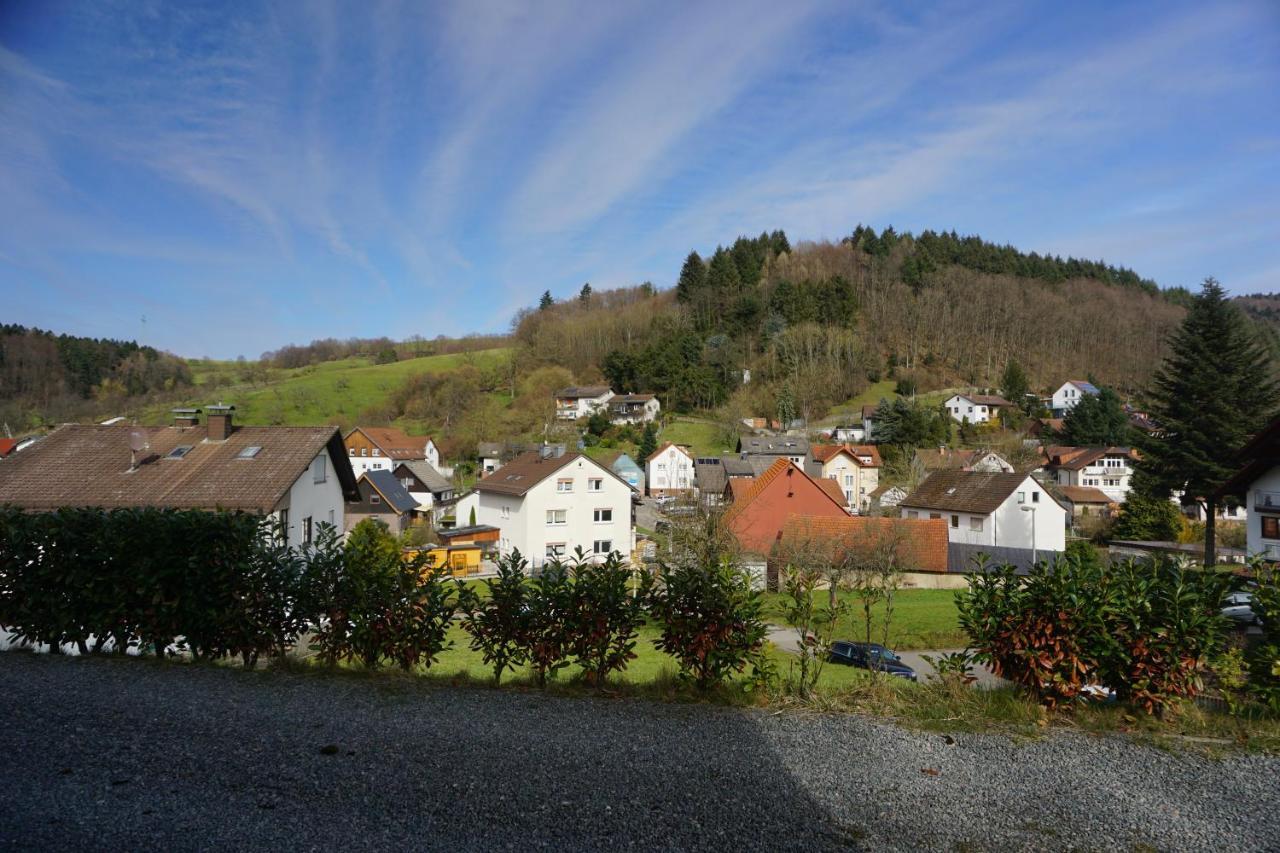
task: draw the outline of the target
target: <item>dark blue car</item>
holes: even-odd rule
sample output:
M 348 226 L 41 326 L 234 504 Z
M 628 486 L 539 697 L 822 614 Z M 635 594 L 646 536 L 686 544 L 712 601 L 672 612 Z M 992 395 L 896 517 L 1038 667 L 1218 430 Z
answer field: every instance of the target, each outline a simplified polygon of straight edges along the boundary
M 831 646 L 828 661 L 870 670 L 872 669 L 912 681 L 918 680 L 914 670 L 906 664 L 892 651 L 879 644 L 871 644 L 847 641 L 834 641 Z

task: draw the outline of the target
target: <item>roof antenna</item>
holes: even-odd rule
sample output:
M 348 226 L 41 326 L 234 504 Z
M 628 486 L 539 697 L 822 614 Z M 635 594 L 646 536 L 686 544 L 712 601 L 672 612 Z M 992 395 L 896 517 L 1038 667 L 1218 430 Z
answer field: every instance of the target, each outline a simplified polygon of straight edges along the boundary
M 138 454 L 148 449 L 149 445 L 147 434 L 142 429 L 131 429 L 129 436 L 129 443 L 131 451 L 131 460 L 129 472 L 135 471 L 138 466 Z

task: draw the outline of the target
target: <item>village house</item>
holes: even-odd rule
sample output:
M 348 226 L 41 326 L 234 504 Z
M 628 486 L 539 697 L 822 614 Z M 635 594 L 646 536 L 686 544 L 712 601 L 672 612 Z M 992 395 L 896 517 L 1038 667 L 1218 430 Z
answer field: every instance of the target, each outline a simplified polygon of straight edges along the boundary
M 1058 487 L 1057 491 L 1063 502 L 1067 507 L 1073 519 L 1077 519 L 1089 516 L 1106 516 L 1115 505 L 1113 499 L 1099 489 L 1094 487 L 1076 486 L 1068 485 Z
M 1034 550 L 1043 553 L 1064 551 L 1067 509 L 1030 475 L 1015 473 L 993 473 L 949 469 L 931 473 L 899 506 L 903 518 L 940 518 L 947 521 L 949 541 L 953 543 Z
M 812 555 L 832 565 L 892 565 L 899 573 L 899 582 L 906 587 L 959 587 L 965 582 L 959 577 L 947 578 L 949 545 L 946 522 L 940 519 L 918 519 L 792 515 L 785 523 L 770 568 L 770 578 L 776 578 L 789 555 Z
M 447 474 L 453 473 L 441 468 L 438 448 L 432 438 L 425 436 L 415 437 L 406 435 L 401 429 L 390 427 L 356 427 L 350 431 L 343 440 L 351 465 L 357 476 L 371 470 L 385 470 L 391 473 L 400 462 L 415 461 L 425 461 L 438 471 Z
M 476 483 L 473 491 L 459 500 L 456 517 L 470 521 L 472 508 L 475 512 L 475 523 L 500 529 L 499 550 L 504 554 L 517 550 L 536 567 L 551 559 L 572 557 L 579 547 L 590 557 L 600 559 L 614 551 L 628 558 L 634 547 L 633 536 L 631 487 L 608 468 L 578 452 L 554 456 L 542 453 L 525 453 Z
M 608 410 L 611 423 L 618 425 L 635 424 L 651 422 L 656 419 L 660 409 L 660 402 L 654 394 L 620 394 L 608 399 Z
M 877 416 L 879 405 L 864 405 L 861 410 L 863 434 L 862 441 L 873 442 L 877 440 L 875 434 L 875 423 Z
M 982 424 L 999 421 L 1001 409 L 1011 407 L 1011 403 L 999 395 L 977 394 L 955 394 L 944 403 L 944 407 L 954 420 L 962 423 L 966 421 L 971 424 Z
M 836 482 L 840 487 L 847 508 L 857 512 L 867 512 L 870 508 L 870 494 L 878 487 L 881 459 L 877 448 L 872 445 L 812 445 L 811 452 L 816 476 Z
M 694 460 L 688 449 L 667 441 L 646 459 L 646 487 L 650 497 L 679 497 L 692 494 L 695 487 L 695 473 Z
M 1095 448 L 1050 445 L 1041 449 L 1044 458 L 1043 469 L 1054 482 L 1061 486 L 1086 487 L 1100 489 L 1112 502 L 1123 503 L 1127 497 L 1133 472 L 1133 464 L 1138 458 L 1137 452 L 1131 448 L 1119 447 Z
M 943 446 L 936 448 L 925 448 L 917 449 L 914 455 L 915 464 L 927 472 L 949 469 L 1012 473 L 1015 469 L 1008 461 L 994 451 L 978 449 L 956 449 Z
M 1243 506 L 1243 515 L 1246 526 L 1246 552 L 1248 557 L 1260 557 L 1271 562 L 1280 562 L 1280 417 L 1261 430 L 1238 454 L 1242 466 L 1221 488 L 1216 495 L 1219 506 L 1240 502 Z
M 766 470 L 776 459 L 785 458 L 807 470 L 812 466 L 810 442 L 806 437 L 785 435 L 777 436 L 766 435 L 764 436 L 745 436 L 738 438 L 737 451 L 742 458 L 749 460 L 753 458 L 759 459 Z
M 873 513 L 896 508 L 908 495 L 907 489 L 900 485 L 883 483 L 869 494 L 870 502 L 869 512 Z
M 394 476 L 416 501 L 418 511 L 422 512 L 433 511 L 438 507 L 451 502 L 456 497 L 456 489 L 451 479 L 446 477 L 425 461 L 400 462 L 392 472 Z
M 639 494 L 643 494 L 645 489 L 645 470 L 628 454 L 619 450 L 601 457 L 601 462 L 605 464 L 617 475 L 626 482 Z
M 1055 418 L 1062 418 L 1077 404 L 1086 396 L 1100 394 L 1099 389 L 1088 381 L 1078 380 L 1068 380 L 1052 394 L 1050 401 L 1050 407 Z
M 756 476 L 754 469 L 750 462 L 737 456 L 725 455 L 695 458 L 695 484 L 702 502 L 709 507 L 715 507 L 730 499 L 728 495 L 729 483 L 734 480 L 749 481 Z
M 559 390 L 555 394 L 556 419 L 570 421 L 590 416 L 597 411 L 605 410 L 614 394 L 608 386 L 570 386 Z
M 365 519 L 373 518 L 384 523 L 392 534 L 398 536 L 406 531 L 412 523 L 418 503 L 390 470 L 370 470 L 361 475 L 357 483 L 359 498 L 346 505 L 346 525 L 349 530 Z
M 5 460 L 0 482 L 0 503 L 31 511 L 50 511 L 65 507 L 152 507 L 182 509 L 237 510 L 268 516 L 283 527 L 287 544 L 297 547 L 312 541 L 322 523 L 344 532 L 344 503 L 359 493 L 340 433 L 335 427 L 246 427 L 233 425 L 233 407 L 209 407 L 206 425 L 199 424 L 200 409 L 183 410 L 170 427 L 68 424 L 59 427 L 39 442 Z
M 830 434 L 831 439 L 837 443 L 858 443 L 867 440 L 866 432 L 863 425 L 843 425 L 834 427 Z

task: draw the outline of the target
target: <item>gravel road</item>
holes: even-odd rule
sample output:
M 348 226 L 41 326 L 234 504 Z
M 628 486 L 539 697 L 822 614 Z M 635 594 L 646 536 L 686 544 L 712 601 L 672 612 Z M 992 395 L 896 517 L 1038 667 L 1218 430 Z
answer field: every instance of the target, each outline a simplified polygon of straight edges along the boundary
M 0 752 L 7 772 L 0 800 L 0 850 L 388 849 L 409 847 L 469 849 L 1115 849 L 1280 849 L 1280 759 L 1243 755 L 1214 760 L 1156 750 L 1118 739 L 1059 734 L 1025 744 L 994 736 L 925 734 L 858 716 L 803 715 L 602 698 L 566 699 L 525 692 L 429 686 L 409 679 L 242 672 L 235 669 L 0 653 Z

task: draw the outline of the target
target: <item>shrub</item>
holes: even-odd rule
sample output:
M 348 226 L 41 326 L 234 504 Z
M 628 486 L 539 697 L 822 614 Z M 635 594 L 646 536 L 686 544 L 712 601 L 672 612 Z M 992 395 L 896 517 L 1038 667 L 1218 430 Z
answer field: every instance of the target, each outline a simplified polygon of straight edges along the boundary
M 571 654 L 582 668 L 588 681 L 598 687 L 603 687 L 610 673 L 623 670 L 636 655 L 634 650 L 639 627 L 643 623 L 645 596 L 629 588 L 632 571 L 618 552 L 611 553 L 601 562 L 591 562 L 579 548 L 573 565 L 571 591 L 565 620 Z
M 1229 579 L 1219 573 L 1200 571 L 1182 563 L 1124 561 L 1106 567 L 1077 555 L 1035 567 L 1027 577 L 1019 578 L 1010 566 L 973 574 L 967 591 L 957 594 L 960 622 L 975 649 L 975 659 L 990 664 L 994 672 L 1028 689 L 1044 704 L 1051 706 L 1081 698 L 1085 687 L 1098 682 L 1115 690 L 1119 698 L 1157 714 L 1174 697 L 1194 695 L 1200 687 L 1199 670 L 1226 630 L 1218 610 Z
M 527 656 L 528 608 L 528 596 L 526 586 L 527 563 L 517 550 L 497 561 L 497 578 L 485 581 L 489 596 L 482 597 L 464 586 L 460 594 L 459 607 L 463 614 L 462 625 L 471 636 L 470 648 L 482 654 L 483 661 L 493 668 L 494 683 L 499 685 L 503 671 L 512 670 L 524 663 Z
M 559 561 L 553 561 L 542 568 L 527 590 L 526 605 L 527 609 L 524 630 L 524 654 L 540 687 L 545 687 L 548 679 L 567 664 L 570 651 L 570 638 L 567 617 L 573 606 L 573 592 L 568 567 Z
M 1280 571 L 1275 566 L 1258 560 L 1253 563 L 1253 571 L 1259 585 L 1254 592 L 1254 611 L 1262 617 L 1263 637 L 1253 648 L 1248 657 L 1252 692 L 1274 711 L 1280 713 Z
M 651 613 L 661 627 L 661 636 L 654 642 L 657 648 L 675 657 L 679 664 L 681 678 L 690 681 L 700 690 L 706 691 L 734 673 L 742 673 L 749 664 L 758 678 L 768 672 L 768 658 L 764 651 L 767 627 L 762 617 L 763 605 L 761 595 L 752 589 L 749 577 L 732 563 L 726 561 L 712 565 L 664 565 L 660 568 L 659 583 L 650 596 Z

